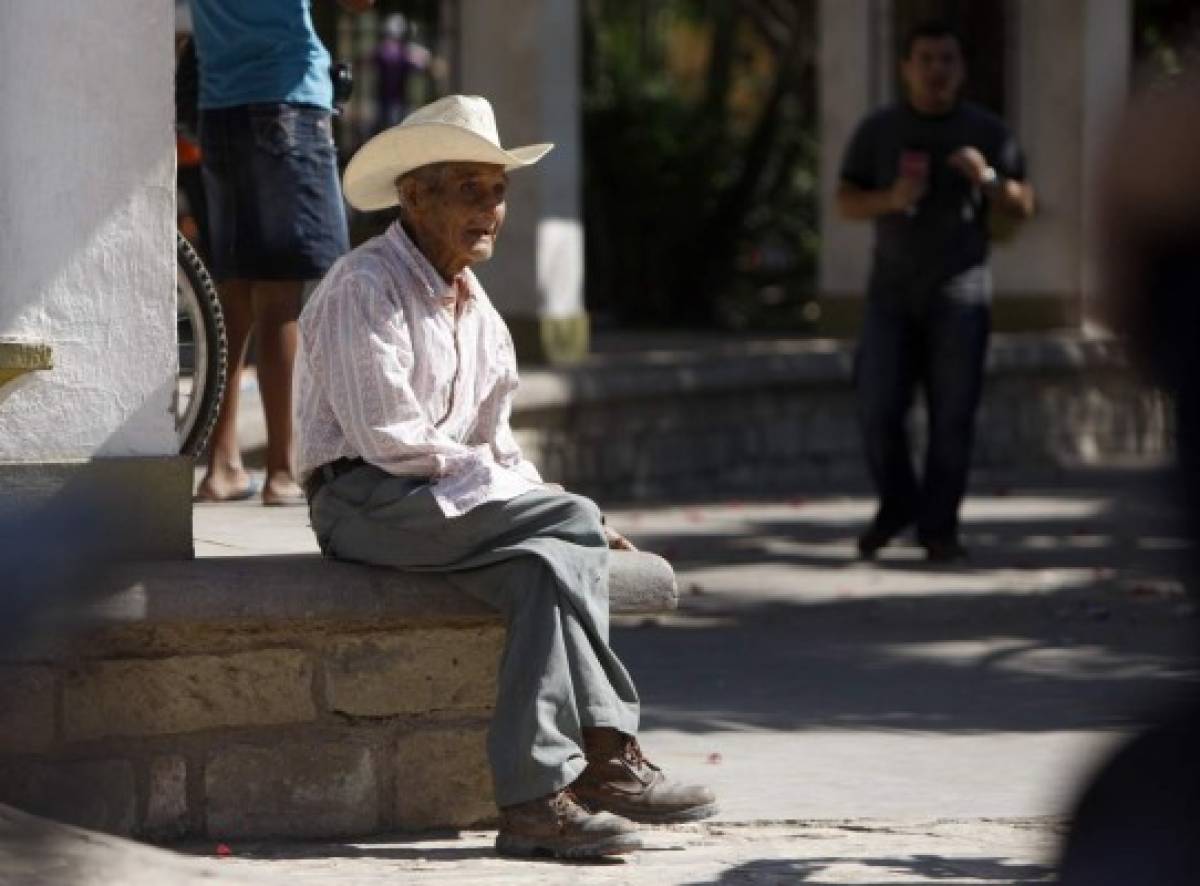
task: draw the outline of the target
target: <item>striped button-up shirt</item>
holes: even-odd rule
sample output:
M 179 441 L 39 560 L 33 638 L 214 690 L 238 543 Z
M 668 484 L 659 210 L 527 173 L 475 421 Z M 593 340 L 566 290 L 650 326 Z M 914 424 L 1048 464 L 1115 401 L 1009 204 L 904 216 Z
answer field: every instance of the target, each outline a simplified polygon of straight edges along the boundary
M 508 329 L 469 269 L 447 284 L 396 222 L 382 235 L 366 243 L 337 262 L 314 293 L 300 317 L 300 341 L 295 370 L 295 393 L 298 466 L 303 479 L 323 464 L 345 457 L 359 457 L 393 474 L 430 479 L 435 497 L 446 516 L 458 516 L 485 502 L 507 500 L 541 485 L 537 469 L 523 457 L 510 428 L 511 403 L 518 384 L 515 355 Z

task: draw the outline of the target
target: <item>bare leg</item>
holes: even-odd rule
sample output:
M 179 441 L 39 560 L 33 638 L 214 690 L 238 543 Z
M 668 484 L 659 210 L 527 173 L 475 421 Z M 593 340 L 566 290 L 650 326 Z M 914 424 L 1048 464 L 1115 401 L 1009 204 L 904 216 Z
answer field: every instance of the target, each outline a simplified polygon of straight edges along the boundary
M 296 481 L 292 426 L 292 377 L 298 337 L 297 322 L 303 285 L 302 281 L 259 281 L 254 284 L 252 302 L 258 334 L 257 369 L 267 428 L 266 479 L 263 489 L 263 504 L 299 503 L 304 499 Z
M 237 436 L 237 422 L 240 374 L 244 366 L 248 341 L 254 325 L 254 314 L 251 299 L 251 285 L 249 281 L 240 279 L 220 282 L 218 290 L 225 323 L 228 346 L 228 371 L 226 389 L 211 439 L 207 472 L 197 488 L 196 499 L 202 501 L 217 501 L 240 497 L 248 487 L 250 479 L 244 467 Z

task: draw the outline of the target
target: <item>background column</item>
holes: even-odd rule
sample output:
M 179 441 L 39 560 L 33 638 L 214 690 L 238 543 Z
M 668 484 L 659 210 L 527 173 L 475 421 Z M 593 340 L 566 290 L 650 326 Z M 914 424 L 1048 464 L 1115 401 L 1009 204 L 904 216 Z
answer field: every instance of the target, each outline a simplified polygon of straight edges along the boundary
M 563 363 L 577 360 L 587 353 L 589 324 L 583 303 L 584 242 L 581 215 L 580 25 L 577 4 L 568 0 L 461 0 L 457 65 L 461 92 L 486 96 L 494 105 L 501 137 L 506 147 L 538 142 L 555 142 L 556 148 L 535 166 L 512 174 L 507 222 L 494 258 L 477 269 L 494 303 L 508 322 L 521 359 L 531 362 Z
M 871 224 L 848 222 L 838 216 L 834 200 L 842 157 L 855 128 L 866 115 L 890 99 L 892 88 L 892 5 L 890 0 L 820 0 L 817 11 L 819 80 L 820 184 L 820 220 L 821 240 L 818 279 L 821 312 L 820 327 L 824 334 L 844 335 L 858 330 L 871 253 Z

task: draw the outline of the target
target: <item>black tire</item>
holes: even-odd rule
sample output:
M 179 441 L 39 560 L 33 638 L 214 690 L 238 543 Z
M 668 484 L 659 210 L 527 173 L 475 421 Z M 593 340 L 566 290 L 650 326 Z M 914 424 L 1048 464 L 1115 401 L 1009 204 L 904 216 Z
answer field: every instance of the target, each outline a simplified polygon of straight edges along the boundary
M 180 454 L 195 457 L 203 451 L 216 420 L 227 382 L 227 343 L 224 321 L 216 288 L 201 260 L 187 239 L 177 232 L 177 318 L 179 357 L 175 408 L 176 428 Z

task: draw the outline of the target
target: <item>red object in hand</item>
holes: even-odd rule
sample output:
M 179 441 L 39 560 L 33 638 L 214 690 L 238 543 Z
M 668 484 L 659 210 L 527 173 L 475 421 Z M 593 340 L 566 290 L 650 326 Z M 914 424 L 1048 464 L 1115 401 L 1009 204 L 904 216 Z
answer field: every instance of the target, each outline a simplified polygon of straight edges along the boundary
M 927 152 L 914 150 L 906 150 L 901 153 L 899 163 L 899 175 L 903 177 L 924 180 L 928 178 L 930 165 L 930 157 Z

